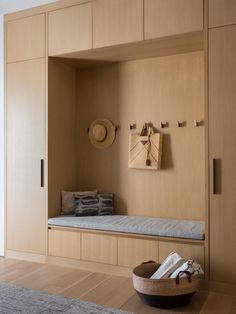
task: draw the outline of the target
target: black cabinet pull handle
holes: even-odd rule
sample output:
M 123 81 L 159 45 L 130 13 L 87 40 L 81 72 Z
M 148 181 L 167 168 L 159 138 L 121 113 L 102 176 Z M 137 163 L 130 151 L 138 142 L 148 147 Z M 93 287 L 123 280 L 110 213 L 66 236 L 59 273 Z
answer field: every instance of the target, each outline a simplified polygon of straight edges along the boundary
M 217 194 L 216 187 L 216 160 L 214 157 L 212 160 L 212 194 Z
M 41 168 L 41 185 L 39 186 L 44 187 L 44 160 L 42 159 L 40 160 Z

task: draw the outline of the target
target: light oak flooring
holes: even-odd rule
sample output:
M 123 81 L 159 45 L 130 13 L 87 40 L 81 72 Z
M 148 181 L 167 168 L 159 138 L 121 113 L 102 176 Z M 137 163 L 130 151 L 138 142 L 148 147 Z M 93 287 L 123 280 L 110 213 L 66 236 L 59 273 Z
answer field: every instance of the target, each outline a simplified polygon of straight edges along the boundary
M 31 262 L 0 258 L 0 281 L 12 283 L 20 286 L 63 296 L 75 298 L 92 302 L 108 307 L 118 308 L 139 314 L 166 313 L 166 314 L 175 313 L 189 313 L 212 314 L 236 314 L 236 296 L 230 295 L 214 292 L 200 291 L 193 297 L 191 304 L 183 308 L 174 310 L 163 310 L 152 308 L 143 304 L 138 298 L 135 293 L 132 286 L 132 280 L 128 278 L 81 270 Z

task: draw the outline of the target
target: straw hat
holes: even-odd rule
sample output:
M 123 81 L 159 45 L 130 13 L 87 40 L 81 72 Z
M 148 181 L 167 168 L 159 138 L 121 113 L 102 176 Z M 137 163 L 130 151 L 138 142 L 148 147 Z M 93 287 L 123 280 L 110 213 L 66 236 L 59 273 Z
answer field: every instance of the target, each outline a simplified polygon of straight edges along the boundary
M 95 119 L 91 124 L 89 128 L 89 138 L 93 146 L 97 148 L 105 148 L 111 145 L 113 142 L 115 138 L 115 134 L 116 128 L 110 120 L 106 119 Z

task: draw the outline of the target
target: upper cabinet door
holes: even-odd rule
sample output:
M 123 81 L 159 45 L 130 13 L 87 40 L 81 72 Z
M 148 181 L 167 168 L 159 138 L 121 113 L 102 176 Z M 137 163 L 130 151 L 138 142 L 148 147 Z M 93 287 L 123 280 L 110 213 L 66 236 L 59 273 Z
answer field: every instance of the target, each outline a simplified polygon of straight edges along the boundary
M 43 57 L 45 56 L 45 14 L 41 14 L 33 16 L 29 17 L 11 21 L 7 22 L 6 27 L 6 34 L 7 56 L 7 63 Z
M 49 13 L 49 55 L 54 55 L 90 49 L 92 48 L 92 8 L 90 3 L 89 3 L 79 5 L 54 11 Z
M 236 0 L 209 0 L 209 27 L 215 27 L 232 24 L 236 24 Z
M 93 47 L 95 48 L 108 46 L 143 40 L 143 0 L 98 0 L 93 3 Z
M 202 30 L 203 28 L 203 0 L 144 0 L 144 38 L 149 39 L 173 35 L 195 31 Z

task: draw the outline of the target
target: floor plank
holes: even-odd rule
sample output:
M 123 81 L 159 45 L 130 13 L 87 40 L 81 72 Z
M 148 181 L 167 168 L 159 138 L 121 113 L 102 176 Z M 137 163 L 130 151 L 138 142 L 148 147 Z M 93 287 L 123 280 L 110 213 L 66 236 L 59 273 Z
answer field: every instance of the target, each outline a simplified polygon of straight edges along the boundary
M 231 314 L 232 304 L 233 306 L 233 297 L 229 295 L 226 295 L 213 292 L 210 292 L 207 299 L 200 312 L 200 314 L 207 314 L 211 313 L 218 314 Z
M 98 286 L 89 292 L 81 296 L 82 300 L 94 302 L 101 305 L 109 307 L 119 308 L 135 293 L 133 289 L 132 280 L 128 278 L 116 276 L 112 276 L 104 281 Z

